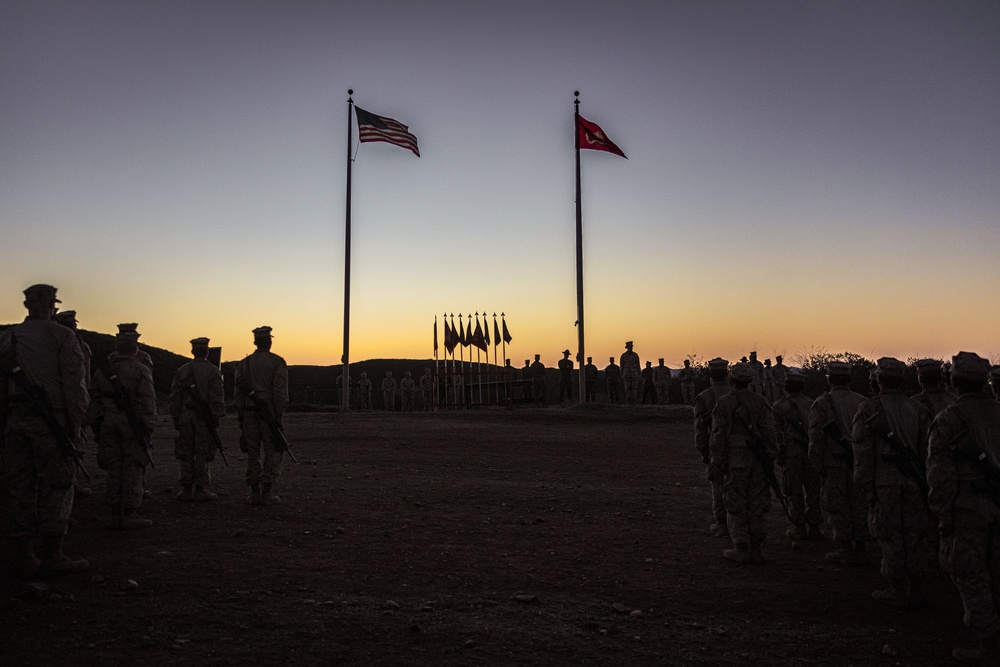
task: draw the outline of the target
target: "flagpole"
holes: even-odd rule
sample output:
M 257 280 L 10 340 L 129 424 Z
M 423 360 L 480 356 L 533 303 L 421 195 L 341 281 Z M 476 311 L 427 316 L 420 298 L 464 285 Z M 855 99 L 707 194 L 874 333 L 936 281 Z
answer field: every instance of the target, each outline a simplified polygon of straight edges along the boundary
M 351 152 L 352 132 L 353 90 L 349 88 L 348 113 L 348 125 L 346 187 L 345 247 L 344 313 L 344 327 L 342 365 L 344 380 L 342 390 L 342 412 L 347 412 L 349 408 L 349 355 L 350 321 L 351 231 L 351 219 L 352 167 Z
M 579 379 L 579 401 L 581 405 L 585 404 L 585 374 L 583 361 L 585 357 L 584 304 L 583 281 L 583 249 L 582 228 L 581 169 L 579 131 L 579 91 L 574 91 L 575 99 L 574 104 L 575 108 L 574 119 L 575 154 L 576 170 L 575 174 L 576 184 L 576 266 L 577 300 L 578 349 Z

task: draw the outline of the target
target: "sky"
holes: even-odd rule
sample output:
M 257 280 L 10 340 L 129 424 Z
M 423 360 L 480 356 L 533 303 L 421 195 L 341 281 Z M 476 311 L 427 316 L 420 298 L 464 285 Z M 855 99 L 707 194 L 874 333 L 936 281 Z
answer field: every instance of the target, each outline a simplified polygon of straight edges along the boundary
M 685 357 L 795 356 L 819 350 L 877 356 L 944 358 L 965 349 L 1000 360 L 1000 282 L 995 279 L 1000 239 L 1000 2 L 897 1 L 450 1 L 93 1 L 1 0 L 0 16 L 0 323 L 23 319 L 22 289 L 34 283 L 53 283 L 84 329 L 113 333 L 118 322 L 139 322 L 142 342 L 187 355 L 191 338 L 207 335 L 229 361 L 252 352 L 252 328 L 273 326 L 275 350 L 293 364 L 337 365 L 344 350 L 345 229 L 348 155 L 352 161 L 350 362 L 376 358 L 431 358 L 435 315 L 503 312 L 513 339 L 506 351 L 516 366 L 536 353 L 550 366 L 577 345 L 575 220 L 574 91 L 580 91 L 580 114 L 603 128 L 629 159 L 593 150 L 581 152 L 586 353 L 602 366 L 632 339 L 641 359 L 678 366 Z M 419 142 L 421 157 L 386 143 L 348 144 L 349 88 L 358 107 L 406 123 Z

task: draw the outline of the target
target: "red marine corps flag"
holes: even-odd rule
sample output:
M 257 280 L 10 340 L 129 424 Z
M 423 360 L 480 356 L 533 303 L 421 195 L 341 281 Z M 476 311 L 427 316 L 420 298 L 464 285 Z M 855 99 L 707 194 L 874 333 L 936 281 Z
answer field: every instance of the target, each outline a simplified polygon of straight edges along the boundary
M 628 158 L 619 147 L 609 139 L 601 128 L 595 123 L 588 121 L 581 116 L 577 115 L 578 144 L 580 149 L 589 149 L 609 152 L 620 156 L 626 159 Z

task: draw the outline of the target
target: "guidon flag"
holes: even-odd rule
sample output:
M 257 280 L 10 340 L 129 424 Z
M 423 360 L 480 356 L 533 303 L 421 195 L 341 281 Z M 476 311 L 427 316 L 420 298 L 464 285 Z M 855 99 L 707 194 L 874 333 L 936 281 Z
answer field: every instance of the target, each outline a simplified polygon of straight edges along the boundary
M 416 137 L 408 131 L 408 127 L 393 119 L 376 115 L 355 106 L 360 142 L 386 142 L 410 150 L 418 157 L 420 156 Z
M 603 151 L 612 153 L 627 159 L 627 157 L 621 149 L 613 142 L 609 139 L 600 126 L 585 119 L 581 116 L 577 115 L 577 121 L 578 142 L 579 148 Z

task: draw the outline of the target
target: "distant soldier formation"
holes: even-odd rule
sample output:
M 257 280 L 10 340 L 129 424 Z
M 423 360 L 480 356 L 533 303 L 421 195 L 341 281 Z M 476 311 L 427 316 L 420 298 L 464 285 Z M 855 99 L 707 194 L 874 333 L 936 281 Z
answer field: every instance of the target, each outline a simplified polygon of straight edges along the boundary
M 718 357 L 707 363 L 710 387 L 696 394 L 698 375 L 688 359 L 676 375 L 660 359 L 643 367 L 631 340 L 616 364 L 613 356 L 604 370 L 609 400 L 630 405 L 667 403 L 676 378 L 682 403 L 693 411 L 695 444 L 712 487 L 710 535 L 730 540 L 722 557 L 744 566 L 767 561 L 767 516 L 776 498 L 789 520 L 785 536 L 795 541 L 835 540 L 826 560 L 848 568 L 869 565 L 871 542 L 877 543 L 885 587 L 872 591 L 872 599 L 897 609 L 922 607 L 926 600 L 925 582 L 937 552 L 940 567 L 951 576 L 965 608 L 964 622 L 976 633 L 977 645 L 953 650 L 953 658 L 967 664 L 1000 664 L 1000 369 L 974 353 L 960 352 L 947 364 L 925 358 L 914 364 L 921 391 L 910 398 L 902 389 L 907 363 L 888 357 L 878 359 L 872 378 L 872 395 L 865 397 L 851 389 L 852 365 L 833 361 L 824 368 L 828 388 L 813 400 L 804 394 L 806 375 L 801 369 L 758 361 L 755 351 L 736 365 Z M 24 289 L 25 320 L 0 334 L 0 405 L 3 414 L 1 472 L 9 497 L 15 573 L 24 580 L 85 572 L 90 563 L 64 554 L 63 544 L 70 522 L 78 473 L 89 477 L 83 462 L 84 429 L 89 425 L 97 446 L 97 464 L 105 473 L 106 527 L 115 530 L 144 530 L 154 523 L 141 515 L 146 468 L 156 465 L 149 442 L 158 420 L 151 357 L 139 350 L 137 324 L 121 324 L 108 360 L 95 360 L 78 336 L 75 311 L 58 312 L 57 288 L 41 284 Z M 295 460 L 284 432 L 284 415 L 290 401 L 286 360 L 272 352 L 272 327 L 262 326 L 252 330 L 255 351 L 236 364 L 233 391 L 250 506 L 267 506 L 282 502 L 276 491 L 286 455 Z M 218 454 L 229 465 L 217 429 L 226 412 L 222 373 L 209 358 L 209 338 L 191 339 L 191 359 L 173 374 L 168 405 L 174 430 L 180 502 L 213 502 L 211 466 Z M 469 401 L 462 372 L 438 376 L 426 367 L 418 382 L 407 370 L 398 384 L 389 370 L 381 383 L 384 409 L 415 410 L 418 387 L 425 411 L 441 393 L 460 406 Z M 540 408 L 547 405 L 546 369 L 537 355 L 520 373 L 527 398 Z M 564 350 L 558 368 L 560 402 L 574 401 L 572 352 Z M 598 371 L 588 356 L 584 366 L 585 402 L 595 398 Z M 371 381 L 361 372 L 360 406 L 371 410 Z M 505 361 L 503 378 L 513 384 L 517 372 Z

